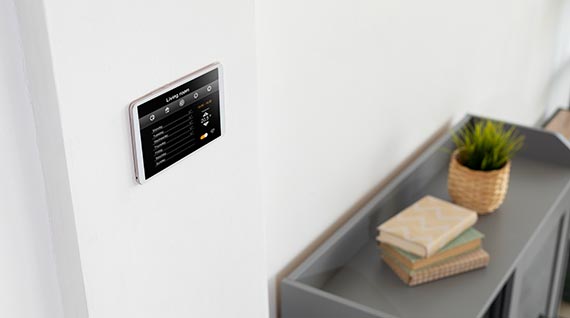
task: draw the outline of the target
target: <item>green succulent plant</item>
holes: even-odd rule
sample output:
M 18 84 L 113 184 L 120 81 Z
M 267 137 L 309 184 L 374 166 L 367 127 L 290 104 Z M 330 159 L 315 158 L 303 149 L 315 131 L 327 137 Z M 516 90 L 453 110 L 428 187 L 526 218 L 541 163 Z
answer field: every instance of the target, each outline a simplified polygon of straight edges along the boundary
M 489 171 L 502 168 L 522 147 L 524 142 L 524 136 L 519 135 L 514 127 L 505 130 L 504 124 L 488 120 L 481 120 L 473 124 L 469 124 L 456 134 L 453 135 L 453 140 L 458 150 L 458 161 L 463 165 L 473 170 Z

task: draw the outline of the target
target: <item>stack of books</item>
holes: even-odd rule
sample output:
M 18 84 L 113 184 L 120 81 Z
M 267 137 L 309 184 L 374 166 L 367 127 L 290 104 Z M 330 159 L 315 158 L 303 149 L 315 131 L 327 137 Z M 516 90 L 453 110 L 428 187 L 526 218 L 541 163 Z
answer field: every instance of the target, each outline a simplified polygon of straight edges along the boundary
M 483 234 L 472 227 L 477 222 L 477 213 L 473 211 L 431 196 L 426 196 L 379 226 L 378 240 L 384 262 L 408 285 L 412 286 L 451 276 L 487 266 L 489 262 L 489 254 L 483 250 L 482 245 Z

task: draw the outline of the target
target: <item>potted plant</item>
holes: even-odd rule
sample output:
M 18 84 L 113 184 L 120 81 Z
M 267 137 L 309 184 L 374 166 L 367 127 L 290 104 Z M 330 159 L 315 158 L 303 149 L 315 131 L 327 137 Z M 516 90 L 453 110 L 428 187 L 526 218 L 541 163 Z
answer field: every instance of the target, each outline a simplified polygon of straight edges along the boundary
M 508 188 L 511 160 L 514 155 L 523 145 L 524 137 L 517 134 L 514 127 L 506 129 L 502 123 L 495 122 L 488 120 L 482 120 L 472 124 L 468 124 L 458 133 L 452 136 L 457 149 L 452 154 L 449 168 L 448 185 L 448 190 L 453 202 L 476 211 L 481 214 L 485 214 L 495 211 L 504 201 Z

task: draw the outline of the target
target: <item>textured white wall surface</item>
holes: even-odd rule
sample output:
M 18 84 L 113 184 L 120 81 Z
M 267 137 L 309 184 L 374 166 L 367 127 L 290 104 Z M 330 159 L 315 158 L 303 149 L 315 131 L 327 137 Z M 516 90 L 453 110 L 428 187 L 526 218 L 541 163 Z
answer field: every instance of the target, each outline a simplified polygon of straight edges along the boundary
M 0 249 L 8 261 L 0 263 L 0 302 L 0 317 L 62 317 L 93 318 L 154 317 L 268 317 L 266 280 L 269 276 L 271 313 L 275 317 L 275 278 L 282 275 L 371 190 L 438 129 L 468 112 L 531 125 L 543 114 L 566 50 L 561 11 L 568 7 L 566 0 L 398 1 L 374 0 L 342 1 L 211 0 L 116 1 L 15 0 L 23 43 L 20 49 L 15 9 L 11 0 L 0 0 L 0 42 L 8 48 L 0 51 L 0 106 L 3 112 L 0 138 L 8 151 L 0 160 L 6 167 L 0 186 L 5 194 Z M 214 61 L 223 62 L 225 73 L 227 134 L 200 152 L 140 186 L 134 183 L 127 110 L 129 102 L 157 87 Z M 51 253 L 50 223 L 55 253 Z M 23 69 L 24 54 L 27 78 Z
M 62 309 L 50 236 L 48 214 L 42 170 L 36 142 L 36 133 L 33 114 L 27 89 L 17 20 L 14 6 L 11 0 L 0 0 L 0 68 L 0 143 L 2 147 L 0 158 L 0 298 L 0 317 L 21 318 L 59 318 L 62 314 Z
M 258 205 L 257 169 L 257 139 L 254 4 L 250 0 L 228 1 L 169 0 L 135 2 L 126 0 L 76 1 L 45 0 L 44 5 L 47 37 L 57 103 L 54 107 L 59 113 L 72 205 L 88 311 L 91 318 L 158 317 L 267 317 L 267 296 L 264 242 L 264 219 Z M 129 102 L 153 89 L 214 61 L 220 61 L 224 66 L 226 102 L 226 135 L 203 150 L 141 186 L 135 183 L 127 111 Z M 20 5 L 20 14 L 25 17 L 36 10 L 33 6 Z M 31 72 L 30 83 L 42 80 Z M 27 21 L 28 28 L 33 27 L 33 21 Z

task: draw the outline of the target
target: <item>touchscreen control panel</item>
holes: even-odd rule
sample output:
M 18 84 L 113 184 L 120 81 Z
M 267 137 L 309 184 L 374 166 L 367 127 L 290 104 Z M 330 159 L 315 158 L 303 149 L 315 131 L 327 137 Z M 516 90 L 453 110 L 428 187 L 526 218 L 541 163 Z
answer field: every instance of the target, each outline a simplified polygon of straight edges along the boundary
M 218 63 L 188 76 L 162 89 L 151 93 L 152 97 L 142 98 L 131 104 L 131 119 L 135 150 L 135 163 L 137 180 L 141 183 L 201 148 L 222 135 L 222 124 L 221 69 Z

